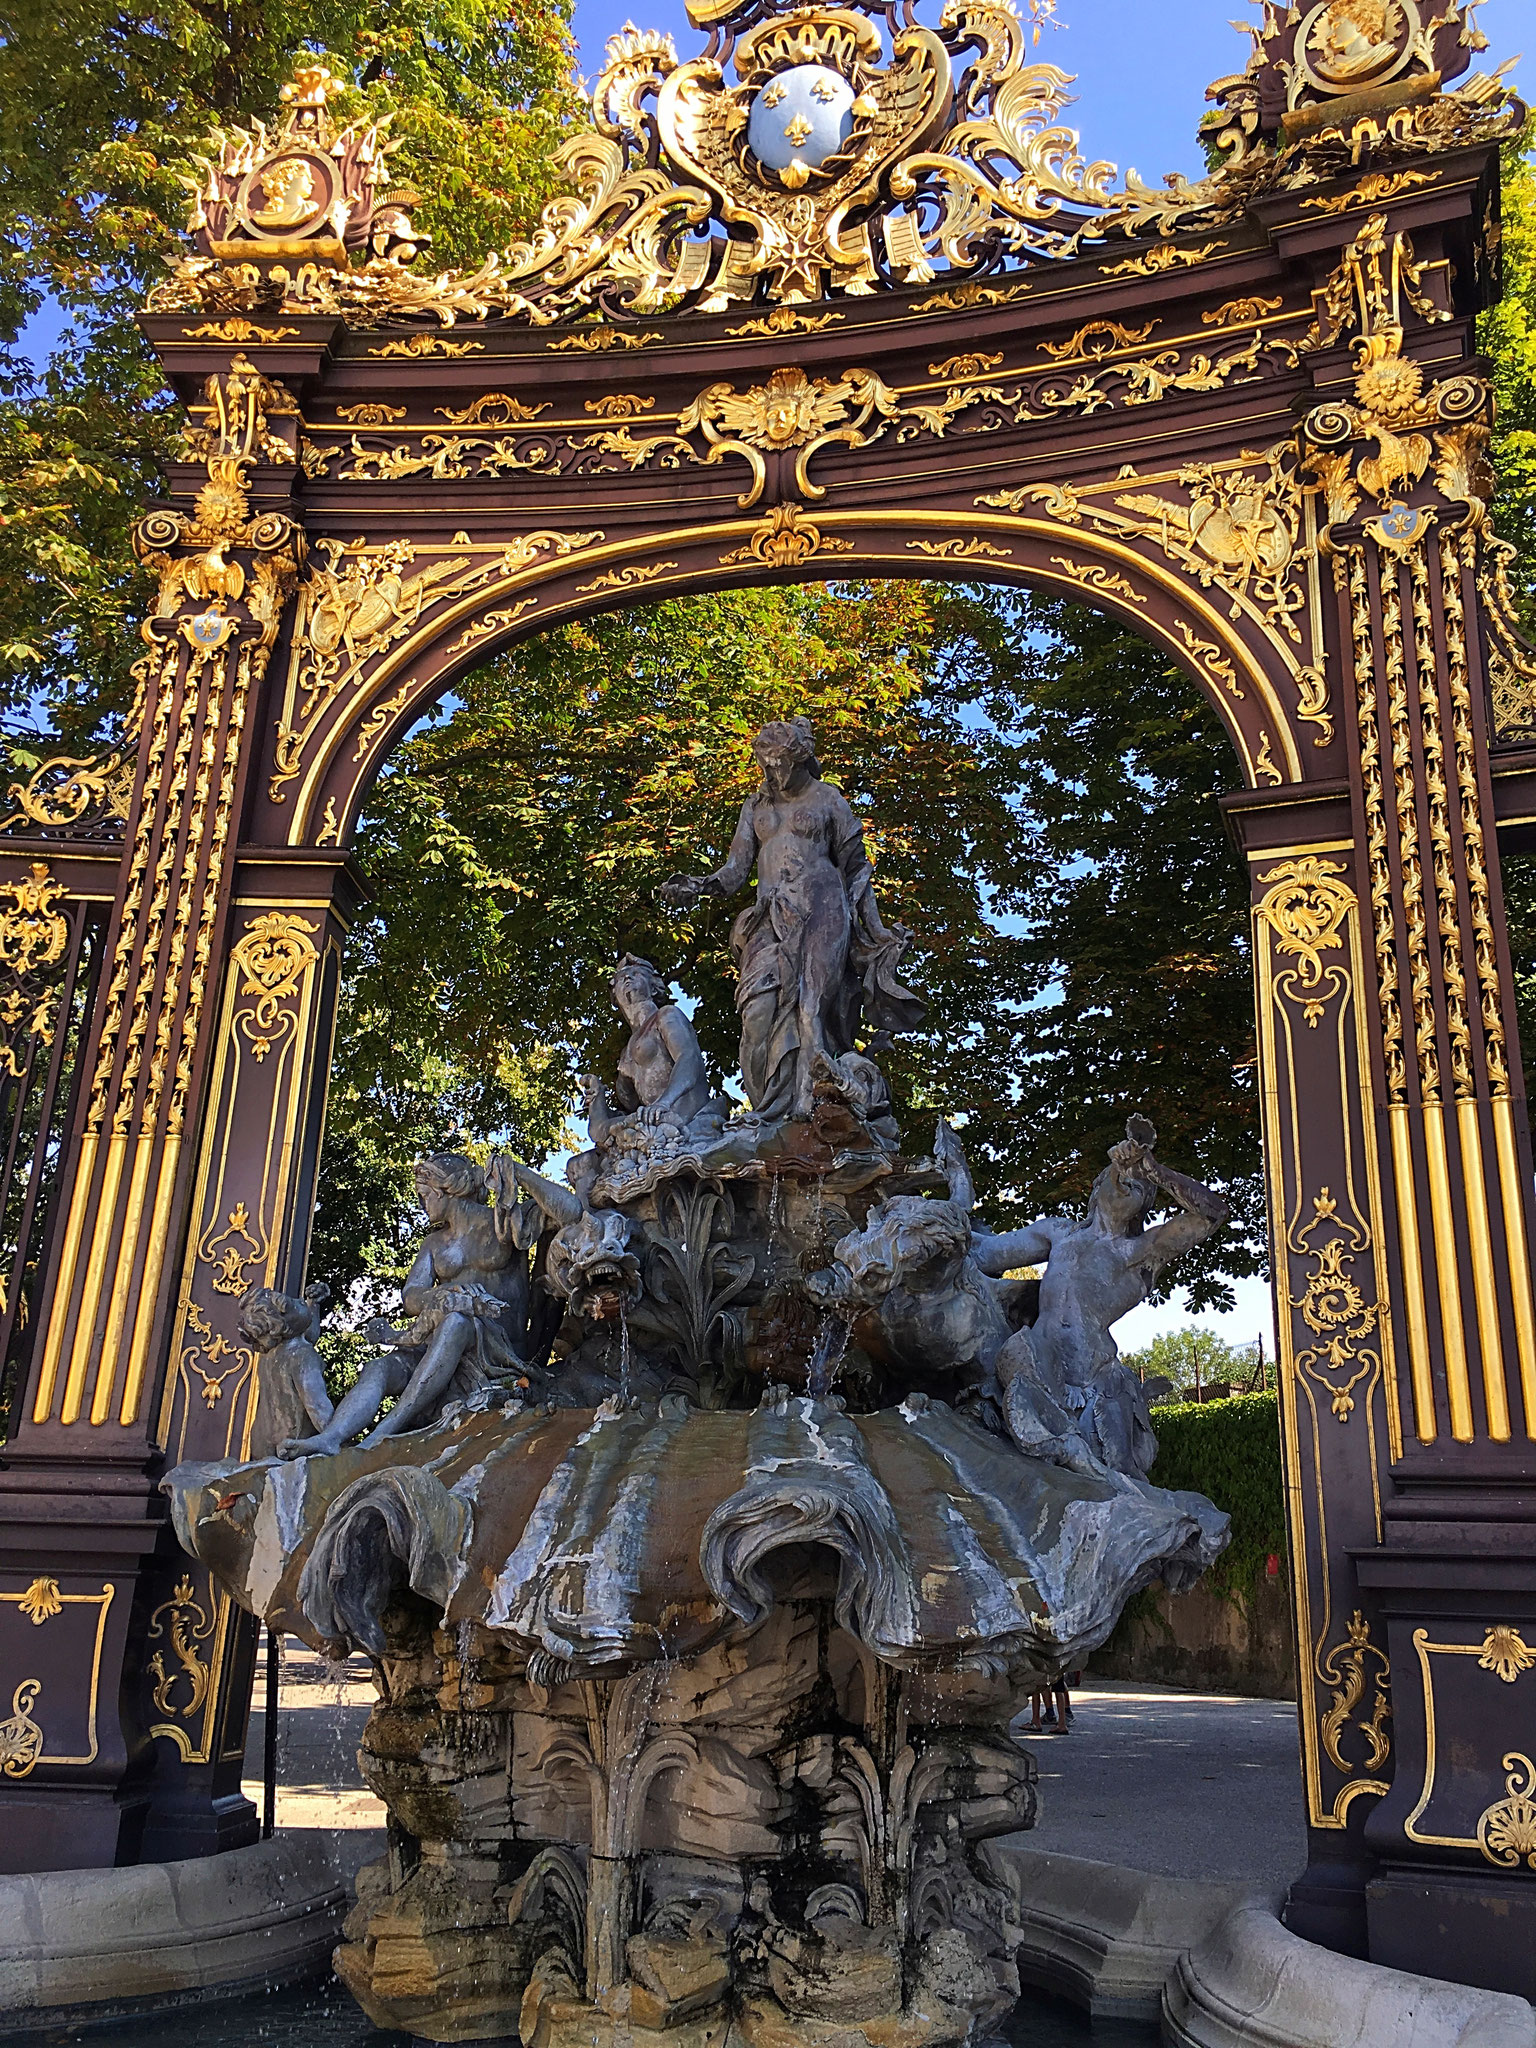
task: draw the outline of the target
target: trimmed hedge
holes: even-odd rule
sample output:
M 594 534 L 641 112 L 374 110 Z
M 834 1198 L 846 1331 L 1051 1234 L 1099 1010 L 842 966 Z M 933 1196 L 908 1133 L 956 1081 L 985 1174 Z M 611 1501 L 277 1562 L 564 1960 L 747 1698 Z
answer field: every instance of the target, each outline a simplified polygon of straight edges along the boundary
M 1149 1478 L 1156 1487 L 1201 1492 L 1232 1517 L 1231 1545 L 1207 1575 L 1206 1583 L 1234 1598 L 1245 1601 L 1263 1580 L 1268 1556 L 1286 1552 L 1283 1476 L 1279 1438 L 1277 1396 L 1271 1392 L 1200 1403 L 1176 1403 L 1154 1408 L 1152 1417 L 1160 1448 Z

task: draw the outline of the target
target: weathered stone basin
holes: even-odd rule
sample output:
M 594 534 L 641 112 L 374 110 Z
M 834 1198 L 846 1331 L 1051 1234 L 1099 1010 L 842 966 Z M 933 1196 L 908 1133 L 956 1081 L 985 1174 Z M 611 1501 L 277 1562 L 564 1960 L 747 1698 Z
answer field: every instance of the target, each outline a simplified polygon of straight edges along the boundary
M 1081 1474 L 1027 1455 L 974 1420 L 920 1395 L 870 1416 L 775 1388 L 755 1411 L 703 1411 L 676 1395 L 580 1410 L 473 1404 L 414 1434 L 324 1457 L 180 1467 L 168 1483 L 179 1534 L 246 1606 L 324 1650 L 367 1649 L 382 1691 L 359 1761 L 391 1813 L 392 1854 L 364 1874 L 337 1967 L 372 2018 L 447 2041 L 520 2029 L 530 2043 L 604 2040 L 616 2030 L 706 2046 L 735 2024 L 754 2041 L 859 2030 L 872 2042 L 959 2040 L 1016 1995 L 1007 1892 L 986 1873 L 984 1840 L 1031 1823 L 1034 1765 L 1007 1732 L 1021 1689 L 1076 1660 L 1108 1633 L 1128 1595 L 1153 1577 L 1193 1578 L 1221 1545 L 1224 1520 L 1196 1497 L 1169 1495 L 1119 1473 Z

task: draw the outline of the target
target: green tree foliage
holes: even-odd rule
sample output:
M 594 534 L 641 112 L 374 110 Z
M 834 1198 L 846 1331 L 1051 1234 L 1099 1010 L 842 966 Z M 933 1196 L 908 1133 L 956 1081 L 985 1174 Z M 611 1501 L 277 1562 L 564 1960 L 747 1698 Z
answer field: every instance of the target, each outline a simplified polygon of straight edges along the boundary
M 374 791 L 358 846 L 375 904 L 352 938 L 312 1268 L 340 1290 L 367 1261 L 409 1241 L 409 1160 L 460 1131 L 539 1153 L 559 1144 L 580 1070 L 610 1071 L 623 1038 L 607 992 L 617 953 L 644 952 L 698 1000 L 697 1028 L 721 1075 L 735 1071 L 737 1030 L 727 938 L 737 905 L 709 904 L 681 922 L 661 910 L 658 886 L 670 873 L 715 865 L 757 776 L 750 741 L 764 719 L 803 709 L 815 721 L 823 764 L 865 819 L 884 909 L 917 935 L 911 973 L 932 1006 L 928 1027 L 884 1054 L 912 1149 L 926 1150 L 937 1111 L 961 1118 L 988 1218 L 1000 1226 L 1081 1202 L 1132 1108 L 1155 1117 L 1165 1157 L 1224 1185 L 1237 1223 L 1177 1273 L 1201 1306 L 1229 1301 L 1224 1276 L 1263 1270 L 1243 876 L 1211 798 L 1238 770 L 1228 741 L 1192 685 L 1143 642 L 1076 608 L 984 587 L 878 583 L 721 594 L 614 613 L 531 640 L 470 678 L 456 707 L 399 748 Z
M 1492 361 L 1497 413 L 1491 454 L 1499 485 L 1493 508 L 1495 525 L 1521 552 L 1513 578 L 1527 636 L 1536 643 L 1536 156 L 1532 149 L 1536 126 L 1534 119 L 1523 138 L 1505 148 L 1503 171 L 1502 220 L 1503 298 L 1480 321 L 1479 342 Z M 1536 1062 L 1536 855 L 1504 855 L 1502 869 L 1523 1063 L 1529 1089 Z
M 1264 1576 L 1269 1555 L 1283 1555 L 1287 1543 L 1276 1395 L 1260 1393 L 1207 1403 L 1160 1406 L 1156 1413 L 1158 1454 L 1149 1477 L 1156 1487 L 1201 1492 L 1232 1518 L 1231 1544 L 1209 1574 L 1206 1582 L 1240 1600 L 1251 1596 Z
M 393 161 L 399 182 L 418 180 L 426 199 L 417 216 L 436 241 L 430 261 L 472 261 L 525 227 L 550 188 L 549 149 L 571 100 L 568 0 L 543 0 L 512 15 L 484 0 L 323 0 L 302 7 L 277 0 L 177 0 L 140 14 L 92 0 L 8 0 L 0 14 L 0 468 L 0 710 L 38 705 L 69 742 L 84 742 L 127 699 L 134 621 L 147 595 L 129 556 L 128 529 L 173 442 L 179 415 L 132 320 L 185 218 L 186 194 L 178 180 L 214 128 L 274 107 L 296 55 L 320 56 L 349 87 L 337 103 L 342 116 L 389 113 L 401 145 Z M 63 339 L 39 374 L 18 345 L 24 323 L 36 314 L 64 324 Z
M 1480 318 L 1478 343 L 1492 361 L 1497 420 L 1490 453 L 1499 483 L 1494 510 L 1496 528 L 1522 551 L 1517 584 L 1522 600 L 1526 631 L 1536 641 L 1536 153 L 1536 121 L 1534 117 L 1523 136 L 1505 147 L 1503 166 L 1501 267 L 1503 290 L 1500 302 Z
M 1171 1383 L 1175 1393 L 1167 1397 L 1170 1401 L 1217 1383 L 1248 1385 L 1250 1381 L 1257 1392 L 1262 1361 L 1257 1343 L 1235 1344 L 1206 1329 L 1191 1326 L 1163 1331 L 1140 1350 L 1122 1353 L 1122 1362 L 1146 1381 L 1162 1379 Z

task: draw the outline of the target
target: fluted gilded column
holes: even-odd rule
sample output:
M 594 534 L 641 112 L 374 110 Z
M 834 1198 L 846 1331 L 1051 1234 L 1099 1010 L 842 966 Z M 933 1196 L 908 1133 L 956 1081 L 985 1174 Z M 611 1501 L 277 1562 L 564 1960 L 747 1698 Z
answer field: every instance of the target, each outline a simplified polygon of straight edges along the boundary
M 191 509 L 151 512 L 138 526 L 135 545 L 160 582 L 127 741 L 137 752 L 117 893 L 85 1056 L 87 1074 L 61 1177 L 53 1252 L 17 1427 L 6 1447 L 6 1520 L 33 1518 L 26 1539 L 33 1566 L 68 1598 L 106 1598 L 99 1641 L 45 1617 L 28 1643 L 31 1720 L 40 1732 L 37 1763 L 10 1778 L 1 1862 L 22 1869 L 192 1852 L 251 1837 L 255 1816 L 238 1791 L 251 1637 L 188 1578 L 152 1491 L 166 1416 L 161 1377 L 168 1343 L 196 1299 L 172 1285 L 193 1187 L 194 1146 L 215 1044 L 232 999 L 231 920 L 242 926 L 242 972 L 253 972 L 253 924 L 234 900 L 237 836 L 252 751 L 252 719 L 305 550 L 291 506 L 294 402 L 239 354 L 209 383 L 189 438 Z M 224 1762 L 221 1782 L 169 1794 L 173 1819 L 161 1822 L 154 1734 L 166 1732 L 183 1761 Z M 189 1455 L 217 1455 L 240 1403 L 222 1378 L 209 1377 L 195 1427 L 181 1430 Z M 90 1727 L 89 1751 L 53 1764 L 48 1729 L 66 1719 Z M 323 908 L 313 927 L 316 959 L 325 945 Z

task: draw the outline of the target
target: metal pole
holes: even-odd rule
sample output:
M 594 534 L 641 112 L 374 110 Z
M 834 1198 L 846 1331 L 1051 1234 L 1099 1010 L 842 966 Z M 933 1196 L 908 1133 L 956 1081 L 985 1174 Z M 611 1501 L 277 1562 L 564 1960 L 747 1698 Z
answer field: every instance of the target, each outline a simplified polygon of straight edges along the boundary
M 266 1631 L 267 1654 L 266 1659 L 263 1762 L 263 1811 L 261 1829 L 262 1839 L 271 1838 L 275 1828 L 277 1780 L 279 1691 L 281 1660 L 280 1639 L 269 1626 Z

